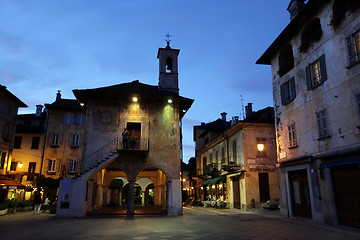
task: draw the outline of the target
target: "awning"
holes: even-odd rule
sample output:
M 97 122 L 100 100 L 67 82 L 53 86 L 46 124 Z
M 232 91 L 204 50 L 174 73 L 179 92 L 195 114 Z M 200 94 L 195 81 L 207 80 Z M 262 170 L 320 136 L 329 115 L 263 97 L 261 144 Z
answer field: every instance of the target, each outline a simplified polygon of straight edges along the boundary
M 196 184 L 195 188 L 201 188 L 202 185 L 205 180 L 201 180 Z
M 18 183 L 14 180 L 8 179 L 0 179 L 0 189 L 25 189 L 26 186 L 22 184 Z
M 224 178 L 224 176 L 220 176 L 220 177 L 213 178 L 205 180 L 202 184 L 203 186 L 208 185 L 215 184 L 220 180 Z

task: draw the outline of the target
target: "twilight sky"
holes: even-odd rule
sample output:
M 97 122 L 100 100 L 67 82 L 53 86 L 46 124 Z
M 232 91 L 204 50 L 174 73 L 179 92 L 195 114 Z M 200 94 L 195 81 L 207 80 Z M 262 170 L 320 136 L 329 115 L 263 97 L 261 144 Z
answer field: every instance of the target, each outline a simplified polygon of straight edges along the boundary
M 237 115 L 242 119 L 242 95 L 244 105 L 252 101 L 254 111 L 273 105 L 272 98 L 271 71 L 270 66 L 256 65 L 256 61 L 290 21 L 287 9 L 290 0 L 165 0 L 63 0 L 59 1 L 39 0 L 0 0 L 0 83 L 29 106 L 27 109 L 20 109 L 19 113 L 34 113 L 36 104 L 53 103 L 57 90 L 61 90 L 63 98 L 75 98 L 71 90 L 94 88 L 118 84 L 137 80 L 146 84 L 157 85 L 159 76 L 157 53 L 159 47 L 166 47 L 165 34 L 169 32 L 172 36 L 170 47 L 180 49 L 179 60 L 179 79 L 180 95 L 194 99 L 195 102 L 183 119 L 183 128 L 184 162 L 195 155 L 192 131 L 194 125 L 215 120 L 220 117 L 220 112 L 228 112 L 227 119 Z

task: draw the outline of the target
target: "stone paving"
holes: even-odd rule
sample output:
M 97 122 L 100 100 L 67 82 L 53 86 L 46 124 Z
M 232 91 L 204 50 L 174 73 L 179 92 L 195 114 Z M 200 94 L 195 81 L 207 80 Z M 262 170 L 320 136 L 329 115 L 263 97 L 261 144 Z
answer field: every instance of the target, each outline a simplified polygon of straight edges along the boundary
M 246 212 L 235 209 L 217 209 L 201 207 L 184 208 L 184 215 L 175 217 L 159 216 L 137 216 L 132 220 L 128 220 L 123 216 L 116 215 L 106 216 L 96 216 L 81 218 L 58 219 L 48 213 L 32 216 L 32 212 L 18 213 L 0 216 L 0 240 L 27 239 L 99 239 L 103 240 L 110 239 L 140 240 L 153 239 L 178 239 L 185 240 L 189 239 L 200 240 L 225 239 L 314 239 L 323 239 L 330 240 L 341 239 L 345 240 L 360 239 L 360 229 L 341 227 L 332 227 L 308 220 L 296 219 L 289 219 L 279 216 L 278 212 Z

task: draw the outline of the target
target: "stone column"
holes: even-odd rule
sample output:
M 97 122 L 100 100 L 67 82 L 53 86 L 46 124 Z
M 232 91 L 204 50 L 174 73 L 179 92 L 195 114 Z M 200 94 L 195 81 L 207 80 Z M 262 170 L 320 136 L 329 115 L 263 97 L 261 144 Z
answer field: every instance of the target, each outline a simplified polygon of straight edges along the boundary
M 142 191 L 142 206 L 145 206 L 145 191 Z
M 135 214 L 134 209 L 134 191 L 135 179 L 128 179 L 129 183 L 128 194 L 127 214 L 127 218 L 128 217 L 132 218 L 134 215 Z

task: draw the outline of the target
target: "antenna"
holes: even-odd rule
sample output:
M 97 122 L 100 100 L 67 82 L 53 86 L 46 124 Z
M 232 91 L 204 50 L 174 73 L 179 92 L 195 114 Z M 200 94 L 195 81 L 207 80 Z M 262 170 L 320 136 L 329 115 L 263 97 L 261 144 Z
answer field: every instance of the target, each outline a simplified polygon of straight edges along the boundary
M 242 95 L 240 95 L 241 103 L 241 111 L 240 115 L 242 116 L 242 120 L 246 119 L 245 118 L 244 111 L 243 99 Z

